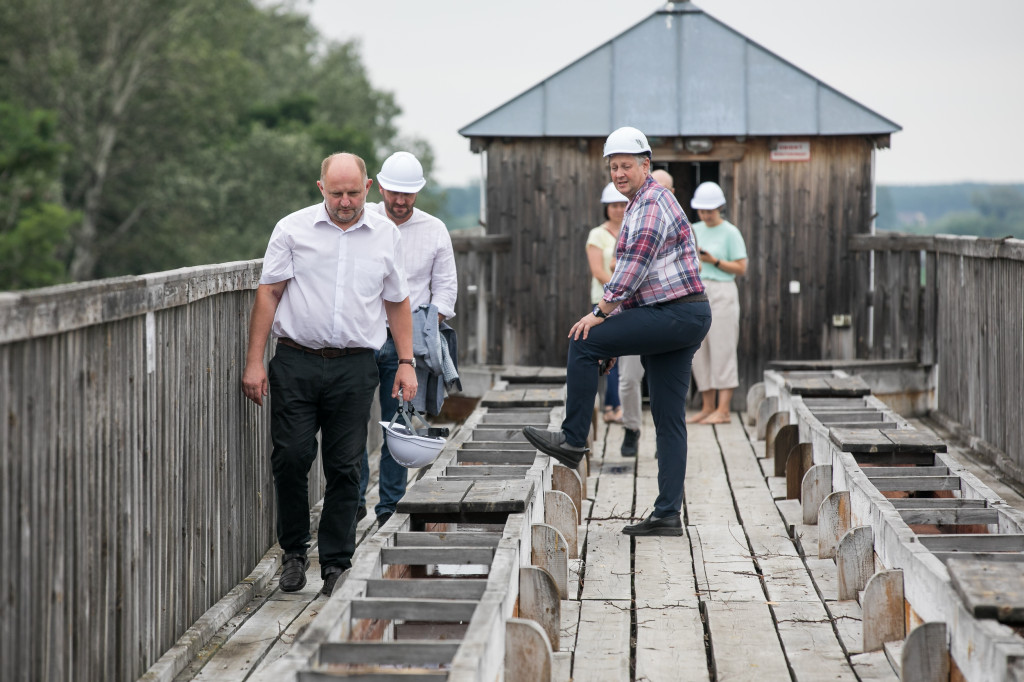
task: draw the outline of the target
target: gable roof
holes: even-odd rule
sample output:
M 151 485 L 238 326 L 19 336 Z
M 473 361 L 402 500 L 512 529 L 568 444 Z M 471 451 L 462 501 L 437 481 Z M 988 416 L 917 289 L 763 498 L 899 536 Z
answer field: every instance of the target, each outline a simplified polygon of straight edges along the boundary
M 686 1 L 669 3 L 644 20 L 509 101 L 462 128 L 459 133 L 467 137 L 603 137 L 620 126 L 631 124 L 653 137 L 890 134 L 902 127 L 832 88 Z M 657 59 L 658 68 L 651 68 L 651 55 L 677 55 L 674 60 Z

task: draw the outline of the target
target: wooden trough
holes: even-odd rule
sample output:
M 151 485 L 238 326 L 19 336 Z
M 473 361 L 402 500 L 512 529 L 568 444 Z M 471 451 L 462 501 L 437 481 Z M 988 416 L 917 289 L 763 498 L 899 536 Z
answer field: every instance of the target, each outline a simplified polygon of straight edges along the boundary
M 522 425 L 549 426 L 553 408 L 562 405 L 564 373 L 521 369 L 508 373 L 482 401 L 438 458 L 409 489 L 386 524 L 358 547 L 350 569 L 314 621 L 287 654 L 261 674 L 260 679 L 309 681 L 343 679 L 374 680 L 550 680 L 553 658 L 559 647 L 560 609 L 567 592 L 568 562 L 577 552 L 576 536 L 582 488 L 581 476 L 534 450 L 521 438 Z
M 982 681 L 1020 679 L 1024 642 L 1018 630 L 1024 623 L 1024 516 L 948 455 L 944 441 L 916 429 L 872 395 L 863 382 L 840 371 L 784 372 L 772 370 L 765 372 L 765 400 L 773 400 L 778 412 L 758 418 L 787 423 L 764 448 L 776 456 L 775 471 L 800 480 L 796 495 L 798 507 L 778 505 L 794 519 L 789 527 L 817 524 L 817 556 L 836 558 L 839 599 L 859 599 L 864 611 L 865 652 L 883 646 L 900 679 L 950 679 L 951 668 L 964 679 Z

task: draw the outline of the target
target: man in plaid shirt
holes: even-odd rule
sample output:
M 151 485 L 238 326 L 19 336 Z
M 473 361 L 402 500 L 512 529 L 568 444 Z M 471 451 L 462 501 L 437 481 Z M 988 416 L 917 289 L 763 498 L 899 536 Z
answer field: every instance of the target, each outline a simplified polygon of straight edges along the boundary
M 637 524 L 624 527 L 623 532 L 632 535 L 682 535 L 681 512 L 687 448 L 685 401 L 689 388 L 692 358 L 711 325 L 711 311 L 699 274 L 699 258 L 693 232 L 675 196 L 650 178 L 651 149 L 644 134 L 635 128 L 623 126 L 607 137 L 603 152 L 615 187 L 629 199 L 616 250 L 616 267 L 600 302 L 571 328 L 567 370 L 566 415 L 558 432 L 525 427 L 524 434 L 533 446 L 571 468 L 576 468 L 587 451 L 586 444 L 597 387 L 599 362 L 625 355 L 640 355 L 647 374 L 657 445 L 659 494 L 651 516 Z

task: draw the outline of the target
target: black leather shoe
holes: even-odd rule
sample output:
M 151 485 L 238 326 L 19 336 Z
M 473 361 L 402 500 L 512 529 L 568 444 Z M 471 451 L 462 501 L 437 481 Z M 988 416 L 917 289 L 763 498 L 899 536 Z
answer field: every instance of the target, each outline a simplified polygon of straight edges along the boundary
M 569 468 L 576 469 L 580 462 L 589 449 L 584 446 L 573 446 L 567 443 L 565 434 L 561 431 L 552 431 L 542 430 L 532 426 L 526 426 L 522 430 L 527 440 L 536 448 Z
M 331 596 L 339 581 L 344 572 L 340 567 L 332 566 L 328 566 L 323 569 L 323 586 L 320 593 L 326 596 Z
M 302 589 L 306 584 L 306 577 L 305 572 L 308 568 L 309 564 L 309 560 L 305 555 L 296 553 L 286 553 L 282 563 L 282 573 L 278 584 L 283 592 L 296 592 Z
M 626 457 L 636 457 L 638 454 L 638 442 L 640 434 L 640 430 L 634 430 L 626 428 L 625 431 L 620 451 L 621 456 Z
M 377 516 L 378 528 L 382 527 L 392 516 L 392 512 L 385 512 Z
M 622 531 L 624 534 L 636 536 L 679 536 L 683 535 L 683 531 L 680 514 L 676 514 L 664 517 L 656 517 L 652 514 L 651 516 L 637 524 L 625 526 Z
M 368 513 L 365 505 L 358 505 L 356 513 L 356 523 L 358 524 L 362 519 L 366 517 Z

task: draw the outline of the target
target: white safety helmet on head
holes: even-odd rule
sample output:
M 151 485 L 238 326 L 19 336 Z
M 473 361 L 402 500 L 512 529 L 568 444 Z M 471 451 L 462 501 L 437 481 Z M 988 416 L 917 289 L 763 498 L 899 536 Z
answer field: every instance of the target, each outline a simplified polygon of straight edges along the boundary
M 613 154 L 651 154 L 651 148 L 645 135 L 637 128 L 626 126 L 617 129 L 608 136 L 604 145 L 603 155 L 605 159 Z
M 615 187 L 614 183 L 608 183 L 602 191 L 601 200 L 601 204 L 618 203 L 628 203 L 628 198 L 620 193 Z
M 417 193 L 425 186 L 426 181 L 423 175 L 422 166 L 413 154 L 403 151 L 393 153 L 385 160 L 377 177 L 380 187 L 386 190 L 403 193 Z
M 724 192 L 718 184 L 713 182 L 704 182 L 698 186 L 691 201 L 691 208 L 698 210 L 711 210 L 720 208 L 726 204 Z

